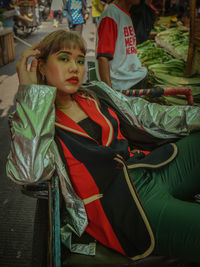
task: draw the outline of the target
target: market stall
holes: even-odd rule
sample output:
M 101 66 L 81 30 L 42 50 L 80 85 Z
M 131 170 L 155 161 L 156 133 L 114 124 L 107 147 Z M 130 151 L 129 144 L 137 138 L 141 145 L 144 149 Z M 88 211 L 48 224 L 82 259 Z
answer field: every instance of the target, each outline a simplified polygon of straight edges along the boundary
M 149 83 L 149 88 L 187 88 L 192 91 L 194 98 L 194 105 L 200 105 L 200 56 L 198 61 L 195 54 L 191 55 L 191 46 L 193 51 L 199 51 L 195 48 L 200 42 L 199 35 L 196 34 L 197 30 L 197 26 L 195 29 L 195 34 L 179 20 L 175 15 L 170 17 L 161 17 L 157 23 L 154 26 L 151 36 L 154 35 L 154 40 L 149 40 L 138 46 L 138 55 L 143 66 L 148 67 Z M 154 99 L 152 101 L 158 101 L 161 103 L 169 105 L 174 104 L 187 104 L 187 100 L 181 95 L 175 96 L 162 96 L 158 100 Z M 192 73 L 192 77 L 188 77 L 186 67 L 190 70 L 196 66 L 196 70 L 199 70 Z M 194 14 L 194 10 L 190 10 L 190 14 Z M 195 25 L 191 18 L 191 25 Z M 197 1 L 191 1 L 191 4 Z

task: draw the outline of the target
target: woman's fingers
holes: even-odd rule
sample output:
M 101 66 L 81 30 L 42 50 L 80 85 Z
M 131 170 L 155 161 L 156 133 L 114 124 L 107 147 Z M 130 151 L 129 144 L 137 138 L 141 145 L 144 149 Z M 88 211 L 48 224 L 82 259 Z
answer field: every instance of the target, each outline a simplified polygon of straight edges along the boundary
M 38 50 L 27 50 L 22 56 L 19 62 L 19 67 L 23 70 L 27 70 L 27 62 L 30 57 L 37 57 L 40 53 L 40 51 Z
M 35 72 L 36 73 L 38 61 L 37 59 L 33 59 L 30 66 L 30 72 Z
M 32 57 L 36 57 L 40 55 L 40 51 L 36 48 L 39 48 L 39 43 L 33 45 L 32 46 L 24 51 L 16 67 L 17 67 L 17 71 L 27 71 L 27 64 L 28 58 L 32 56 Z
M 34 49 L 38 49 L 40 45 L 40 43 L 35 43 L 37 44 L 33 44 L 30 48 Z
M 40 51 L 38 50 L 39 46 L 39 44 L 35 44 L 33 45 L 24 51 L 16 67 L 20 84 L 28 84 L 37 83 L 37 75 L 36 71 L 37 67 L 37 59 L 40 54 Z M 30 57 L 34 57 L 30 65 L 30 69 L 27 68 L 27 64 L 28 60 Z

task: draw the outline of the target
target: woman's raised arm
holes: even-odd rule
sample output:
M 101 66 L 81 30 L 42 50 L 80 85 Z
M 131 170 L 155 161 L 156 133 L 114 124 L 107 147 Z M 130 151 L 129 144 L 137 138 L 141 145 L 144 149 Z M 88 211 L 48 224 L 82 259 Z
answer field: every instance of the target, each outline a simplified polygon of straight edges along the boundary
M 38 50 L 39 46 L 39 43 L 37 43 L 26 49 L 23 53 L 16 67 L 19 81 L 19 84 L 37 84 L 37 68 L 38 62 L 37 58 L 40 54 L 40 51 Z M 35 58 L 31 61 L 30 68 L 28 66 L 27 62 L 30 57 L 34 57 Z
M 54 125 L 55 119 L 54 104 L 56 88 L 44 85 L 28 84 L 24 85 L 20 85 L 19 88 L 16 99 L 16 110 L 10 117 L 11 139 L 11 150 L 8 157 L 7 168 L 7 175 L 16 182 L 22 184 L 33 183 L 49 179 L 52 175 L 55 169 L 55 162 L 53 150 L 54 142 Z

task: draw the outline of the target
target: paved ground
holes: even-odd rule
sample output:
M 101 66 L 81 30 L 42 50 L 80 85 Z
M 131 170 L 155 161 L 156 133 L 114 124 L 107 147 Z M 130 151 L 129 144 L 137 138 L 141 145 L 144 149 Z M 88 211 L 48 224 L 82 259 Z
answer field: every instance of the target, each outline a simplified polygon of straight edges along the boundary
M 15 49 L 16 57 L 15 61 L 0 68 L 0 266 L 5 267 L 12 267 L 16 266 L 23 267 L 30 267 L 31 252 L 32 244 L 32 235 L 36 200 L 23 195 L 20 191 L 20 187 L 8 179 L 5 171 L 6 159 L 9 152 L 10 142 L 10 137 L 8 125 L 8 114 L 14 110 L 15 104 L 15 96 L 18 86 L 18 82 L 16 72 L 16 64 L 22 52 L 26 47 L 21 43 L 15 40 Z M 95 35 L 95 27 L 90 17 L 85 26 L 84 24 L 83 36 L 87 43 L 88 50 L 87 57 L 89 60 L 94 59 Z M 43 22 L 39 29 L 26 39 L 26 41 L 32 44 L 38 42 L 47 33 L 55 29 L 52 26 L 52 21 L 50 20 L 46 22 Z M 67 24 L 65 20 L 63 20 L 63 24 L 58 27 L 67 29 Z

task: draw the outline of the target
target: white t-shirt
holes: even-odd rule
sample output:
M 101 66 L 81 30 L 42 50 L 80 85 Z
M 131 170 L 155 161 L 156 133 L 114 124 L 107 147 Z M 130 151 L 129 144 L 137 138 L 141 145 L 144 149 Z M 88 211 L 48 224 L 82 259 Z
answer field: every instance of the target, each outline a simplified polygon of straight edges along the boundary
M 129 89 L 133 86 L 139 82 L 145 77 L 147 73 L 147 69 L 141 66 L 141 64 L 137 56 L 136 37 L 131 18 L 129 14 L 114 3 L 111 3 L 108 7 L 103 13 L 100 18 L 98 25 L 97 39 L 96 54 L 96 58 L 102 56 L 106 57 L 110 59 L 110 75 L 111 79 L 112 87 L 117 90 L 125 90 Z M 96 61 L 97 78 L 100 80 L 98 69 L 98 65 Z

